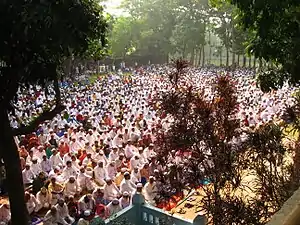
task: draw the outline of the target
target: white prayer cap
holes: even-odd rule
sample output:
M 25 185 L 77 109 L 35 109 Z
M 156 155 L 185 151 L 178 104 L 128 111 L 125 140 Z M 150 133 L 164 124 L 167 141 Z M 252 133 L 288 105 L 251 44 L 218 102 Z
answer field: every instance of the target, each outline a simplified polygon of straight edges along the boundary
M 86 210 L 85 212 L 84 210 L 84 216 L 90 216 L 91 214 L 90 210 Z
M 129 193 L 126 191 L 124 191 L 123 194 L 123 196 L 129 196 Z
M 142 183 L 138 183 L 137 186 L 137 188 L 142 188 L 143 186 L 143 184 Z

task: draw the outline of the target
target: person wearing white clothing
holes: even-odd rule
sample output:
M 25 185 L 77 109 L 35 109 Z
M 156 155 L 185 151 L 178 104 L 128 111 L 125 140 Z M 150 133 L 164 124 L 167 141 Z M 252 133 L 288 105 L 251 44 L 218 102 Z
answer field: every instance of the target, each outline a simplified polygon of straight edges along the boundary
M 115 161 L 111 161 L 107 166 L 107 173 L 108 177 L 114 180 L 117 173 L 117 170 L 115 165 Z
M 104 155 L 104 153 L 101 149 L 99 152 L 100 153 L 95 154 L 94 158 L 97 162 L 102 161 L 103 161 L 105 167 L 108 163 L 108 160 L 107 159 Z
M 11 215 L 10 208 L 8 204 L 1 204 L 0 209 L 0 221 L 4 223 L 4 224 L 8 224 L 9 223 L 11 219 Z
M 79 199 L 78 204 L 78 208 L 79 214 L 83 215 L 86 210 L 93 211 L 94 211 L 94 210 L 96 206 L 95 201 L 91 194 L 88 194 L 83 196 Z
M 122 207 L 118 199 L 113 199 L 113 201 L 108 204 L 107 207 L 110 217 L 111 216 L 121 211 L 122 209 Z
M 38 212 L 38 202 L 34 195 L 29 193 L 30 192 L 25 192 L 25 201 L 27 209 L 29 214 L 32 214 L 34 212 Z
M 117 187 L 112 181 L 113 180 L 109 178 L 107 179 L 106 180 L 106 184 L 104 186 L 104 198 L 108 200 L 109 201 L 113 200 L 113 199 L 118 197 L 121 196 L 121 192 L 120 191 Z
M 43 158 L 40 164 L 41 164 L 42 171 L 46 173 L 44 174 L 49 174 L 52 168 L 52 166 L 50 160 L 48 160 L 46 155 L 43 155 Z
M 115 146 L 113 147 L 113 151 L 111 151 L 108 158 L 109 158 L 109 161 L 115 161 L 119 156 L 118 152 L 118 148 L 119 147 Z
M 77 171 L 73 166 L 72 168 L 72 163 L 73 162 L 69 161 L 65 164 L 68 165 L 63 169 L 62 174 L 62 175 L 66 181 L 67 180 L 72 176 L 75 177 L 77 177 Z
M 63 158 L 63 163 L 66 164 L 67 164 L 68 161 L 72 161 L 72 155 L 70 151 L 69 153 L 65 154 Z
M 94 189 L 94 185 L 92 181 L 92 177 L 88 176 L 85 172 L 85 169 L 86 168 L 82 167 L 80 169 L 79 175 L 78 173 L 77 181 L 80 189 L 82 190 L 86 190 L 90 191 Z
M 53 154 L 50 158 L 50 162 L 51 162 L 53 168 L 57 167 L 58 166 L 63 164 L 63 160 L 61 158 L 59 154 L 56 154 L 59 152 L 55 149 L 52 150 Z
M 136 189 L 136 185 L 130 180 L 130 176 L 129 172 L 125 172 L 124 174 L 124 178 L 120 185 L 120 189 L 121 193 L 128 192 L 131 196 Z
M 58 205 L 57 203 L 56 208 L 58 213 L 58 217 L 63 221 L 67 223 L 65 224 L 73 224 L 75 221 L 75 219 L 70 216 L 69 213 L 68 208 L 66 204 L 63 199 L 59 199 L 58 201 Z
M 56 208 L 54 205 L 46 214 L 43 219 L 43 225 L 57 225 L 61 224 L 63 225 L 67 225 L 67 224 L 64 220 L 60 219 Z
M 76 180 L 74 176 L 71 176 L 65 184 L 64 192 L 65 196 L 77 196 L 80 192 L 81 191 Z
M 134 167 L 134 168 L 131 173 L 131 181 L 135 184 L 140 183 L 141 181 L 141 175 L 138 167 Z
M 41 164 L 37 162 L 39 161 L 38 160 L 37 158 L 33 158 L 31 166 L 31 171 L 33 172 L 34 176 L 34 177 L 38 176 L 39 173 L 42 172 Z
M 105 179 L 108 177 L 106 169 L 105 170 L 103 161 L 99 161 L 97 166 L 94 169 L 94 173 L 96 182 L 101 186 L 105 185 Z
M 150 203 L 150 204 L 155 205 L 155 199 L 157 195 L 157 189 L 155 179 L 154 177 L 150 176 L 149 181 L 149 182 L 145 184 L 144 188 L 145 200 Z
M 24 184 L 27 185 L 32 183 L 34 178 L 34 174 L 31 169 L 29 164 L 26 164 L 25 167 L 26 168 L 22 171 L 23 181 Z
M 50 207 L 52 199 L 51 194 L 45 187 L 42 187 L 40 191 L 37 193 L 36 198 L 38 202 L 37 211 L 41 210 L 42 208 L 47 209 Z

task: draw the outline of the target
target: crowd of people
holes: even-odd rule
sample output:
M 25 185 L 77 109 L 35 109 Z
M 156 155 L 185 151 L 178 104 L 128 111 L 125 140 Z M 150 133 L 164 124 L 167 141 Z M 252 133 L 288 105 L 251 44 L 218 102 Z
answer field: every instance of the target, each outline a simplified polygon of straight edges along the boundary
M 152 99 L 171 88 L 166 75 L 171 69 L 166 66 L 152 66 L 133 71 L 131 76 L 123 76 L 117 72 L 104 78 L 100 78 L 92 84 L 84 85 L 77 85 L 70 83 L 61 88 L 66 108 L 63 112 L 51 120 L 40 124 L 36 132 L 25 136 L 15 137 L 19 150 L 24 184 L 26 188 L 25 199 L 28 212 L 32 215 L 44 215 L 43 221 L 45 225 L 72 224 L 76 221 L 80 225 L 89 224 L 91 220 L 97 218 L 106 219 L 130 205 L 134 194 L 141 193 L 149 204 L 156 205 L 158 197 L 156 179 L 160 171 L 165 170 L 165 165 L 158 164 L 156 158 L 156 142 L 155 133 L 158 128 L 166 133 L 172 121 L 170 117 L 161 117 L 150 103 Z M 239 109 L 238 115 L 243 126 L 254 127 L 272 120 L 280 119 L 285 109 L 293 104 L 293 99 L 290 94 L 295 90 L 286 84 L 280 90 L 269 93 L 261 92 L 253 78 L 253 71 L 245 70 L 236 70 L 230 73 L 235 80 L 238 93 Z M 32 118 L 38 115 L 53 96 L 45 93 L 38 88 L 33 88 L 27 93 L 20 94 L 16 114 L 11 115 L 11 126 L 15 128 L 27 123 Z M 213 95 L 210 85 L 214 77 L 224 71 L 214 68 L 206 68 L 198 69 L 190 68 L 181 82 L 181 85 L 192 84 L 204 90 L 208 99 Z M 8 224 L 10 220 L 10 213 L 9 204 L 1 204 L 0 209 L 0 224 Z M 5 179 L 3 174 L 0 179 L 0 191 L 5 192 Z M 180 155 L 175 154 L 176 158 L 173 163 L 180 161 Z

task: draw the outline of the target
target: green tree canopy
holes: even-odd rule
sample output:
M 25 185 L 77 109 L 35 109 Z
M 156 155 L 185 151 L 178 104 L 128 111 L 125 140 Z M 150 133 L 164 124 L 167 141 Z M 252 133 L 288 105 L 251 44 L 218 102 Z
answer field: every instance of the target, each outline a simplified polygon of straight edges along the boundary
M 0 61 L 4 62 L 6 66 L 0 68 L 0 115 L 1 121 L 0 132 L 2 136 L 0 143 L 0 155 L 4 161 L 7 174 L 9 195 L 12 215 L 12 225 L 23 225 L 28 224 L 24 199 L 24 191 L 18 150 L 13 138 L 14 135 L 23 134 L 33 132 L 40 123 L 47 119 L 51 119 L 64 108 L 61 98 L 58 82 L 61 77 L 59 70 L 63 61 L 72 55 L 82 55 L 86 53 L 91 45 L 96 42 L 103 47 L 106 41 L 106 36 L 107 24 L 103 14 L 103 10 L 97 1 L 91 0 L 71 0 L 67 1 L 51 0 L 31 1 L 33 0 L 23 1 L 12 0 L 8 1 L 5 0 L 0 2 L 0 23 L 1 27 L 0 46 Z M 15 130 L 10 127 L 8 112 L 13 112 L 14 106 L 14 101 L 18 96 L 19 91 L 31 85 L 41 84 L 44 88 L 46 83 L 52 83 L 56 94 L 56 100 L 54 104 L 47 107 L 41 115 L 35 119 L 28 126 Z

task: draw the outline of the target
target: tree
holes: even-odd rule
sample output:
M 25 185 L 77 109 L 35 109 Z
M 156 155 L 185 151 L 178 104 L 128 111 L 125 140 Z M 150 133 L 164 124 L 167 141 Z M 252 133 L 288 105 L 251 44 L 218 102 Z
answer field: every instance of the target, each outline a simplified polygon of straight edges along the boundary
M 207 98 L 204 90 L 198 89 L 192 84 L 187 87 L 184 82 L 185 71 L 188 63 L 180 60 L 175 63 L 174 72 L 169 76 L 172 87 L 170 91 L 162 93 L 155 103 L 159 103 L 161 117 L 167 117 L 171 124 L 167 131 L 163 129 L 157 129 L 157 156 L 161 166 L 165 166 L 158 180 L 160 197 L 167 202 L 175 196 L 182 196 L 184 190 L 189 191 L 197 188 L 203 197 L 197 206 L 206 213 L 207 217 L 214 225 L 247 224 L 261 225 L 266 223 L 291 195 L 298 186 L 293 174 L 293 162 L 287 163 L 284 155 L 289 151 L 283 144 L 284 135 L 281 128 L 272 123 L 263 125 L 255 129 L 241 127 L 240 122 L 236 116 L 238 108 L 237 97 L 234 80 L 227 75 L 216 76 L 211 88 L 212 98 Z M 174 163 L 174 152 L 185 156 L 180 163 Z M 244 178 L 248 176 L 255 176 L 250 182 Z
M 258 80 L 263 86 L 270 86 L 273 88 L 281 87 L 284 81 L 289 81 L 290 84 L 298 84 L 300 77 L 298 72 L 300 67 L 300 61 L 299 52 L 300 44 L 298 40 L 300 36 L 299 21 L 299 9 L 300 3 L 297 1 L 288 1 L 290 0 L 277 1 L 267 0 L 262 5 L 260 1 L 229 0 L 227 1 L 239 8 L 238 14 L 240 23 L 244 29 L 252 33 L 249 41 L 248 52 L 252 53 L 257 58 L 266 60 L 268 62 L 274 63 L 277 68 L 270 72 L 262 73 Z M 264 79 L 270 75 L 271 80 Z M 270 89 L 264 88 L 267 92 Z
M 1 84 L 0 91 L 0 115 L 1 121 L 0 132 L 2 137 L 0 143 L 0 155 L 4 161 L 7 174 L 10 205 L 11 205 L 12 221 L 12 225 L 23 225 L 28 224 L 27 212 L 24 200 L 24 191 L 18 151 L 16 144 L 13 137 L 17 135 L 26 134 L 33 132 L 39 124 L 46 120 L 52 119 L 56 114 L 61 112 L 64 108 L 59 87 L 59 80 L 64 77 L 58 72 L 64 59 L 70 56 L 83 54 L 87 51 L 89 44 L 96 40 L 100 40 L 103 47 L 105 42 L 107 24 L 102 14 L 102 9 L 97 2 L 90 0 L 58 1 L 43 0 L 37 3 L 30 1 L 14 1 L 0 1 L 0 8 L 1 33 L 0 42 L 0 60 L 4 62 L 7 66 L 0 68 L 0 80 Z M 55 93 L 55 98 L 52 105 L 46 106 L 41 114 L 23 127 L 16 129 L 10 128 L 10 122 L 9 113 L 13 115 L 16 108 L 14 103 L 18 98 L 19 91 L 23 91 L 31 85 L 40 85 L 46 89 L 50 82 Z

